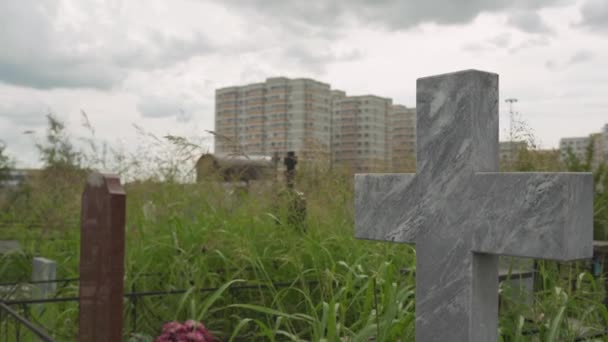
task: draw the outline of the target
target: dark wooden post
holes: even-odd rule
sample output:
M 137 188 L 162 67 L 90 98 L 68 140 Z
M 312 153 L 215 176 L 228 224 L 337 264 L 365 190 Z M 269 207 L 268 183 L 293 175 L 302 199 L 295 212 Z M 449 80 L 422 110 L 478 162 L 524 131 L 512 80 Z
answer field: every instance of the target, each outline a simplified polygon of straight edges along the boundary
M 284 164 L 286 167 L 285 175 L 287 187 L 290 189 L 294 189 L 295 179 L 295 171 L 296 165 L 298 162 L 297 157 L 293 151 L 289 151 L 286 156 L 284 160 Z
M 81 221 L 80 266 L 80 293 L 79 330 L 78 337 L 80 342 L 93 342 L 122 341 L 123 313 L 123 300 L 124 290 L 123 286 L 125 242 L 126 195 L 118 176 L 110 174 L 103 174 L 95 172 L 89 176 L 82 198 Z

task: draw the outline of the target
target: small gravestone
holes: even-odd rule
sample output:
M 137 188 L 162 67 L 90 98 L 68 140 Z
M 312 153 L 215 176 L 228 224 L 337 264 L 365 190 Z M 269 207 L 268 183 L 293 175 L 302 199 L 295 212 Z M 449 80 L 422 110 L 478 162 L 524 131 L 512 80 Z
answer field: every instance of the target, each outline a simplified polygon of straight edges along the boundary
M 416 244 L 416 340 L 420 342 L 435 341 L 496 341 L 498 333 L 498 255 L 561 260 L 590 258 L 592 254 L 593 212 L 593 179 L 590 173 L 498 173 L 498 75 L 474 70 L 418 79 L 417 84 L 417 172 L 413 174 L 377 174 L 355 175 L 355 231 L 358 238 Z
M 123 314 L 125 233 L 126 195 L 118 176 L 98 173 L 94 173 L 89 176 L 85 190 L 82 197 L 81 227 L 80 268 L 80 284 L 79 339 L 83 342 L 122 341 Z
M 156 221 L 157 211 L 155 204 L 151 201 L 149 199 L 142 207 L 143 214 L 145 222 L 154 222 Z
M 56 280 L 56 262 L 42 257 L 34 257 L 32 264 L 32 280 L 38 292 L 36 296 L 38 298 L 46 298 L 53 294 L 56 290 L 56 283 L 52 281 Z

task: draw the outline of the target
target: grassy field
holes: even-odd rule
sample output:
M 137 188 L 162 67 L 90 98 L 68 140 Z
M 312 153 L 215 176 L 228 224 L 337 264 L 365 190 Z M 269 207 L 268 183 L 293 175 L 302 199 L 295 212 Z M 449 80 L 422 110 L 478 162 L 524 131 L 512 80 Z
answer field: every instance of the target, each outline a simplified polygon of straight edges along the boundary
M 137 340 L 131 333 L 155 336 L 165 321 L 193 319 L 200 320 L 222 340 L 248 341 L 255 340 L 367 341 L 372 337 L 379 341 L 412 341 L 414 334 L 414 278 L 401 270 L 416 266 L 414 246 L 356 240 L 353 236 L 353 216 L 352 186 L 348 177 L 338 174 L 301 174 L 299 185 L 306 192 L 308 203 L 307 232 L 303 233 L 286 223 L 286 205 L 273 186 L 260 186 L 247 193 L 226 191 L 219 183 L 190 184 L 147 182 L 128 183 L 126 278 L 126 292 L 187 289 L 185 294 L 139 298 L 136 302 L 125 300 L 125 337 Z M 555 263 L 541 262 L 535 303 L 531 306 L 509 300 L 509 288 L 501 288 L 503 299 L 500 325 L 501 333 L 510 341 L 531 339 L 523 331 L 537 330 L 534 339 L 545 341 L 570 340 L 588 330 L 600 330 L 608 321 L 608 313 L 601 303 L 604 294 L 603 279 L 594 279 L 581 264 L 562 265 L 559 271 Z M 0 270 L 2 280 L 28 278 L 30 259 L 37 254 L 58 261 L 60 278 L 78 277 L 79 244 L 78 205 L 64 206 L 64 221 L 53 229 L 31 228 L 27 220 L 18 221 L 19 210 L 5 212 L 4 220 L 16 223 L 1 230 L 0 239 L 18 239 L 26 249 L 23 254 L 3 257 Z M 71 341 L 76 331 L 77 303 L 56 303 L 30 311 L 29 316 L 50 330 L 58 340 Z M 77 296 L 77 282 L 61 288 L 60 296 Z M 258 284 L 266 286 L 232 290 L 244 284 Z M 144 215 L 145 203 L 154 203 L 155 208 Z M 50 199 L 35 198 L 36 203 L 53 203 Z M 198 292 L 197 288 L 220 288 L 216 291 Z M 271 283 L 282 283 L 280 287 L 272 287 Z
M 125 340 L 146 341 L 145 336 L 158 336 L 164 321 L 193 319 L 200 320 L 222 341 L 412 341 L 414 337 L 415 283 L 411 270 L 415 268 L 415 249 L 410 245 L 354 240 L 352 176 L 347 172 L 331 171 L 322 166 L 300 165 L 296 186 L 307 196 L 306 233 L 288 224 L 286 199 L 281 196 L 281 182 L 254 186 L 249 193 L 228 190 L 218 182 L 187 184 L 177 181 L 176 173 L 179 153 L 170 152 L 158 157 L 148 155 L 155 167 L 148 170 L 146 180 L 126 183 L 127 198 L 126 257 L 125 292 L 187 290 L 180 294 L 125 299 L 124 312 Z M 22 281 L 30 278 L 32 256 L 42 256 L 58 261 L 58 278 L 78 278 L 80 197 L 86 172 L 75 166 L 60 130 L 53 133 L 51 125 L 49 136 L 55 135 L 54 143 L 39 151 L 49 168 L 26 186 L 5 196 L 0 206 L 0 239 L 17 239 L 24 248 L 23 253 L 0 256 L 0 282 Z M 584 262 L 561 264 L 541 260 L 536 281 L 536 292 L 532 306 L 514 299 L 512 288 L 501 286 L 500 336 L 503 341 L 573 341 L 578 336 L 603 330 L 608 324 L 608 312 L 602 302 L 605 294 L 603 277 L 593 278 Z M 77 302 L 64 302 L 17 309 L 50 331 L 58 341 L 73 341 L 77 330 Z M 523 156 L 509 169 L 522 171 L 566 169 L 553 156 L 528 154 Z M 606 237 L 608 223 L 606 192 L 597 189 L 595 215 L 596 237 Z M 78 282 L 59 284 L 58 297 L 78 296 Z M 118 170 L 128 179 L 139 171 L 128 168 L 124 158 L 114 158 L 118 162 L 107 168 Z M 2 319 L 0 339 L 11 340 L 15 327 L 11 320 Z M 599 172 L 595 182 L 608 188 L 608 176 Z M 567 170 L 584 171 L 588 166 L 570 163 Z M 62 153 L 63 159 L 49 159 Z

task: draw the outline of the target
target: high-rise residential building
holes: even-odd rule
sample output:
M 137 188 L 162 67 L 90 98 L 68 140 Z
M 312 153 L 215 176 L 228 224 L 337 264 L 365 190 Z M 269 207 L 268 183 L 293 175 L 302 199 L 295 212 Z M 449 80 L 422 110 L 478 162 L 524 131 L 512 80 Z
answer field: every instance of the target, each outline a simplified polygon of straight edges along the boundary
M 415 164 L 415 110 L 398 105 L 393 106 L 391 99 L 372 95 L 348 96 L 344 91 L 332 90 L 328 84 L 305 78 L 292 79 L 276 76 L 260 83 L 216 89 L 215 132 L 215 153 L 220 155 L 237 154 L 270 156 L 276 153 L 283 154 L 288 151 L 295 151 L 300 158 L 322 158 L 335 164 L 346 165 L 356 172 L 365 172 L 374 170 L 389 171 L 395 162 L 395 170 L 412 171 Z
M 349 166 L 356 172 L 365 172 L 382 169 L 387 170 L 390 165 L 389 128 L 390 113 L 393 100 L 373 95 L 349 96 L 340 96 L 335 93 L 332 100 L 334 117 L 333 126 L 332 150 L 334 163 Z
M 416 167 L 416 109 L 407 107 L 402 105 L 392 105 L 390 115 L 390 124 L 389 128 L 390 136 L 389 145 L 390 149 L 391 169 L 392 172 L 414 172 Z
M 216 89 L 215 142 L 215 153 L 223 154 L 273 155 L 275 152 L 283 154 L 287 151 L 294 151 L 303 156 L 316 153 L 329 153 L 331 120 L 330 85 L 310 79 L 291 79 L 283 77 L 268 78 L 266 82 Z

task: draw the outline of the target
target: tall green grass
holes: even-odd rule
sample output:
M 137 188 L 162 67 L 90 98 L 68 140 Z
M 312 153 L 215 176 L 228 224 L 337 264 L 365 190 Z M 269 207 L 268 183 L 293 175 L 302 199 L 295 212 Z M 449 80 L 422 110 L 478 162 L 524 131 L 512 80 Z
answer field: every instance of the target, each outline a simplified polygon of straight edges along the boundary
M 349 182 L 335 177 L 322 177 L 322 191 L 308 191 L 308 231 L 303 233 L 287 224 L 285 203 L 278 202 L 275 188 L 260 186 L 248 193 L 229 193 L 218 183 L 189 184 L 146 182 L 127 185 L 128 205 L 125 292 L 183 289 L 190 290 L 181 295 L 145 297 L 135 301 L 125 300 L 125 339 L 132 332 L 148 335 L 157 335 L 163 322 L 173 320 L 200 319 L 222 340 L 235 341 L 337 340 L 364 341 L 374 338 L 379 341 L 412 341 L 414 334 L 414 279 L 400 270 L 415 266 L 415 252 L 412 246 L 356 240 L 353 236 L 352 190 Z M 608 316 L 601 302 L 604 293 L 603 282 L 590 276 L 583 267 L 573 263 L 567 272 L 559 271 L 555 263 L 541 262 L 538 292 L 532 307 L 502 297 L 506 304 L 500 318 L 500 330 L 507 340 L 530 340 L 523 332 L 538 329 L 537 339 L 550 341 L 569 340 L 585 332 L 575 326 L 585 327 L 589 331 L 605 326 Z M 34 254 L 58 260 L 60 277 L 78 277 L 79 234 L 77 225 L 53 232 L 17 226 L 3 234 L 21 240 L 26 252 L 10 261 L 26 265 Z M 30 317 L 49 329 L 60 340 L 71 341 L 76 334 L 77 304 L 73 303 L 46 304 L 41 312 L 29 312 Z M 61 290 L 60 296 L 78 296 L 77 284 L 73 283 Z M 269 286 L 236 291 L 230 289 L 246 283 Z M 156 208 L 154 214 L 145 217 L 143 207 L 151 201 Z M 272 282 L 288 282 L 288 286 L 277 288 L 271 286 Z M 196 289 L 218 287 L 217 291 L 200 293 Z M 509 288 L 501 288 L 502 293 L 509 293 Z
M 146 297 L 124 301 L 124 338 L 136 341 L 138 336 L 156 336 L 165 321 L 193 319 L 201 320 L 221 341 L 413 341 L 415 334 L 415 282 L 411 272 L 401 272 L 416 267 L 414 246 L 355 240 L 353 229 L 354 214 L 352 176 L 347 172 L 301 162 L 296 184 L 307 196 L 307 229 L 305 233 L 289 224 L 287 204 L 280 195 L 282 184 L 269 182 L 252 186 L 249 192 L 234 191 L 215 181 L 192 184 L 180 183 L 179 153 L 161 153 L 144 173 L 129 168 L 140 164 L 126 160 L 122 154 L 115 164 L 131 181 L 136 174 L 150 175 L 142 180 L 126 184 L 127 204 L 125 292 L 187 289 L 184 294 Z M 77 278 L 79 258 L 79 198 L 86 172 L 77 169 L 67 173 L 50 167 L 41 177 L 11 196 L 12 201 L 2 208 L 0 220 L 13 222 L 11 226 L 0 230 L 0 239 L 18 239 L 24 247 L 24 252 L 0 257 L 0 275 L 2 281 L 27 279 L 31 257 L 39 255 L 58 261 L 58 278 Z M 502 341 L 571 341 L 578 335 L 603 329 L 608 324 L 608 314 L 602 302 L 605 293 L 604 278 L 594 279 L 581 262 L 563 265 L 541 260 L 533 305 L 527 305 L 510 295 L 514 289 L 501 285 L 500 333 Z M 28 317 L 46 328 L 60 341 L 73 341 L 77 330 L 78 303 L 67 302 L 44 305 L 27 311 Z M 57 292 L 58 297 L 78 296 L 78 283 L 69 283 Z M 16 326 L 5 319 L 0 324 L 1 332 L 11 334 Z M 520 161 L 521 167 L 545 169 L 533 159 Z M 605 210 L 596 207 L 596 222 L 605 223 Z M 233 289 L 244 284 L 260 285 L 243 290 Z M 202 288 L 217 288 L 213 291 L 199 292 Z M 271 286 L 279 281 L 287 286 Z

